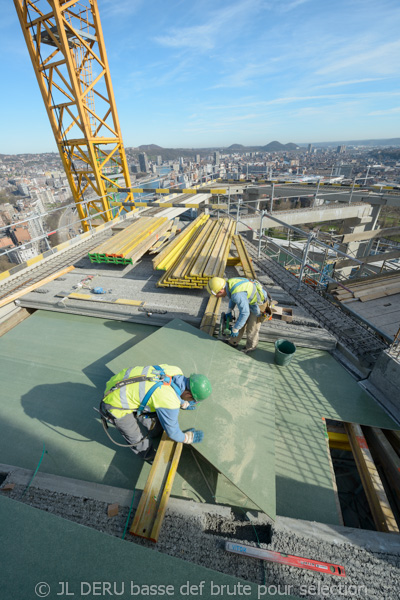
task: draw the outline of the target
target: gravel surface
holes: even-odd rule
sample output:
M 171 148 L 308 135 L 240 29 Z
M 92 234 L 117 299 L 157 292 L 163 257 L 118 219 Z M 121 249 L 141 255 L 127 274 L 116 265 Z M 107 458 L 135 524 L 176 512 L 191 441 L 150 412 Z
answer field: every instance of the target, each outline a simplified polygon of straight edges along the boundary
M 400 554 L 373 552 L 348 544 L 335 544 L 318 541 L 281 531 L 272 524 L 251 522 L 245 516 L 232 513 L 229 519 L 210 513 L 201 513 L 197 516 L 178 514 L 174 509 L 168 508 L 157 545 L 126 533 L 126 542 L 137 544 L 264 586 L 274 593 L 274 585 L 284 598 L 284 592 L 303 598 L 328 598 L 332 600 L 344 598 L 387 600 L 397 600 L 400 596 Z M 118 515 L 109 518 L 107 514 L 107 503 L 31 487 L 22 497 L 25 487 L 17 484 L 12 491 L 6 492 L 8 497 L 64 518 L 120 538 L 123 534 L 129 511 L 127 507 L 120 506 Z M 226 552 L 223 545 L 226 540 L 235 541 L 268 549 L 333 563 L 343 566 L 346 571 L 346 578 L 332 576 L 312 571 L 262 561 Z

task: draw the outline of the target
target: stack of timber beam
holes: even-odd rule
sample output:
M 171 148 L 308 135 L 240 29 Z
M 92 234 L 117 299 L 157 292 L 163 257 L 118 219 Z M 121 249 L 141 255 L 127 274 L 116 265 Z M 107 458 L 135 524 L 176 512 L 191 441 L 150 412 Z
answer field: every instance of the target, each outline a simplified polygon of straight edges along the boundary
M 133 264 L 147 252 L 172 224 L 166 217 L 157 218 L 155 217 L 140 217 L 127 227 L 89 252 L 89 259 L 93 263 Z
M 212 219 L 207 214 L 198 218 L 177 237 L 153 262 L 156 269 L 166 271 L 159 281 L 157 285 L 161 287 L 203 288 L 211 277 L 216 276 L 223 277 L 233 236 L 235 223 L 230 218 Z
M 333 290 L 332 293 L 336 299 L 342 302 L 347 302 L 351 300 L 359 300 L 362 302 L 400 293 L 400 275 L 393 276 L 381 277 L 378 279 L 368 279 L 355 281 L 353 284 L 351 281 L 346 282 L 346 287 L 351 289 L 351 292 L 345 289 L 339 287 Z

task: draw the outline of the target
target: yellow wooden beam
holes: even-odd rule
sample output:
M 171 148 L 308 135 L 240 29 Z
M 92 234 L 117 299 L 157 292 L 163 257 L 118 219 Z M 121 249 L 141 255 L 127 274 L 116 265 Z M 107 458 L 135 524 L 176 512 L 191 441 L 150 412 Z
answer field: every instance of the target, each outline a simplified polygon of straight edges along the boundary
M 240 258 L 238 257 L 228 257 L 227 262 L 227 266 L 235 266 L 239 264 L 240 264 Z
M 70 267 L 65 268 L 50 275 L 39 281 L 5 298 L 0 301 L 0 308 L 38 288 L 55 279 L 73 270 L 75 268 L 72 266 L 68 266 Z
M 375 465 L 365 437 L 360 425 L 349 423 L 344 423 L 345 430 L 349 439 L 353 454 L 376 527 L 378 531 L 394 533 L 399 533 L 399 529 L 391 508 L 380 477 Z
M 328 431 L 329 443 L 329 448 L 344 450 L 351 451 L 351 448 L 348 437 L 345 433 L 340 433 L 332 432 Z
M 130 529 L 130 534 L 157 542 L 171 492 L 174 479 L 177 469 L 182 450 L 182 443 L 175 442 L 168 438 L 165 432 L 164 432 L 160 443 L 149 475 Z

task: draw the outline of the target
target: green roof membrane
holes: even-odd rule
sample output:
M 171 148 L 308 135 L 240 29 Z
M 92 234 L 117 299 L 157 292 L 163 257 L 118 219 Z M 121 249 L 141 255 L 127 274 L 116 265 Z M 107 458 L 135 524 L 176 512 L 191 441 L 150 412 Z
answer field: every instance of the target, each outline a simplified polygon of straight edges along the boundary
M 298 348 L 289 365 L 284 367 L 275 366 L 275 395 L 276 424 L 275 445 L 276 477 L 276 507 L 278 515 L 333 524 L 340 524 L 339 516 L 337 511 L 328 450 L 322 418 L 359 423 L 384 428 L 396 429 L 399 427 L 376 402 L 364 391 L 344 368 L 327 352 L 306 348 Z M 251 356 L 255 362 L 273 364 L 274 360 L 274 344 L 262 342 Z
M 313 418 L 319 421 L 321 417 L 337 420 L 358 423 L 362 425 L 384 428 L 398 429 L 397 425 L 370 395 L 365 392 L 345 369 L 327 352 L 305 348 L 298 348 L 289 366 L 282 368 L 277 367 L 275 377 L 276 403 L 277 411 L 284 413 L 290 412 Z M 270 355 L 273 351 L 273 344 L 261 344 Z
M 168 598 L 178 600 L 196 597 L 208 598 L 213 597 L 222 599 L 247 597 L 253 600 L 259 597 L 257 585 L 191 563 L 100 532 L 0 496 L 0 527 L 2 534 L 0 553 L 2 572 L 0 587 L 3 598 L 26 599 L 45 597 L 49 600 L 68 597 L 93 599 L 98 598 Z M 272 598 L 271 594 L 264 595 L 265 587 L 260 587 L 261 598 Z M 166 585 L 171 586 L 166 594 Z
M 179 366 L 187 377 L 192 373 L 202 373 L 210 379 L 212 387 L 212 396 L 198 405 L 195 411 L 181 411 L 179 420 L 182 430 L 193 428 L 204 430 L 205 436 L 203 442 L 193 447 L 256 505 L 270 517 L 275 518 L 274 401 L 274 369 L 272 365 L 258 362 L 176 318 L 135 346 L 134 359 L 129 351 L 114 358 L 108 365 L 115 372 L 129 366 L 167 363 Z
M 117 371 L 131 365 L 154 362 L 151 356 L 144 358 L 137 350 L 138 343 L 157 329 L 149 326 L 59 313 L 36 311 L 33 315 L 0 338 L 0 374 L 2 382 L 0 401 L 0 462 L 35 470 L 45 443 L 46 453 L 39 469 L 44 472 L 131 489 L 144 489 L 150 467 L 128 449 L 115 446 L 107 438 L 93 408 L 98 406 L 107 381 Z M 198 461 L 207 479 L 207 484 L 193 456 L 191 448 L 198 448 L 204 444 L 184 448 L 172 492 L 175 496 L 210 502 L 216 501 L 231 505 L 254 507 L 252 502 L 198 454 Z M 220 425 L 215 429 L 213 420 L 225 420 L 232 430 L 232 404 L 220 412 L 213 412 L 214 401 L 210 400 L 191 413 L 194 420 L 202 416 L 203 409 L 208 406 L 212 416 L 210 434 L 205 427 L 207 444 L 219 445 L 219 451 L 226 455 L 225 466 L 232 465 L 232 459 L 244 468 L 245 459 L 229 440 L 226 453 L 220 438 Z M 194 335 L 207 340 L 215 350 L 215 364 L 218 365 L 219 350 L 248 363 L 247 368 L 256 374 L 257 369 L 249 358 L 195 330 L 188 335 L 191 342 L 186 342 L 188 364 L 183 365 L 184 370 L 195 371 L 198 365 L 189 361 Z M 175 344 L 169 333 L 166 347 L 158 347 L 157 361 L 177 363 L 179 344 Z M 244 369 L 237 364 L 237 381 L 245 381 Z M 118 432 L 111 427 L 110 433 L 117 442 L 125 443 Z M 275 494 L 272 481 L 270 491 L 273 502 Z M 213 382 L 220 376 L 211 374 Z M 181 411 L 182 420 L 189 415 Z M 252 472 L 245 469 L 247 477 Z
M 340 521 L 332 481 L 331 466 L 327 441 L 325 435 L 325 429 L 322 419 L 318 421 L 298 414 L 290 413 L 286 415 L 277 417 L 276 444 L 276 489 L 277 513 L 282 516 L 340 525 Z

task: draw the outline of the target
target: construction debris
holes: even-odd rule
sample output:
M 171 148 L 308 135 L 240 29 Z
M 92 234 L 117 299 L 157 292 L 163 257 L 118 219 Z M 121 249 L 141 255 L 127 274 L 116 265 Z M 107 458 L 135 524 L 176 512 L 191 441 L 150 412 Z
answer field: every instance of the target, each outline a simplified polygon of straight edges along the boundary
M 346 289 L 338 287 L 332 290 L 332 294 L 339 302 L 347 302 L 350 300 L 359 300 L 363 302 L 400 293 L 400 277 L 397 273 L 396 275 L 383 275 L 385 276 L 367 278 L 362 280 L 346 282 L 346 287 L 351 289 Z
M 118 503 L 114 503 L 109 505 L 108 504 L 107 513 L 108 517 L 110 517 L 110 518 L 115 516 L 118 515 L 119 511 L 119 507 Z
M 13 490 L 15 486 L 15 483 L 7 483 L 0 489 L 4 492 L 9 492 Z

